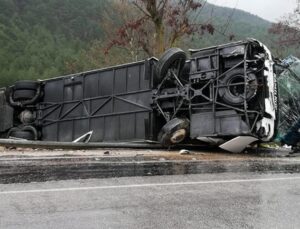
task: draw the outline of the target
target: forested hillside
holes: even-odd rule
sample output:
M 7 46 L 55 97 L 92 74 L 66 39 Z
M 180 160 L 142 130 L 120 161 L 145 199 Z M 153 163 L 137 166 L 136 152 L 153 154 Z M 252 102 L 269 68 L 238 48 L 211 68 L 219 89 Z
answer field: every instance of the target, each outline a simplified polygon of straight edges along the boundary
M 90 41 L 97 39 L 101 39 L 102 33 L 100 23 L 102 11 L 105 7 L 105 0 L 42 0 L 0 0 L 0 79 L 2 85 L 18 79 L 35 78 L 43 78 L 57 75 L 67 73 L 66 63 L 80 54 L 81 50 L 88 48 Z
M 128 55 L 122 55 L 123 51 L 113 51 L 107 56 L 104 55 L 103 48 L 106 42 L 102 25 L 106 22 L 104 17 L 110 9 L 111 2 L 107 0 L 12 0 L 0 0 L 0 86 L 7 85 L 19 79 L 39 79 L 56 76 L 82 70 L 128 61 Z M 242 39 L 246 37 L 255 37 L 270 45 L 269 37 L 267 30 L 271 23 L 248 13 L 242 11 L 219 7 L 207 4 L 203 10 L 201 11 L 197 20 L 204 21 L 211 20 L 216 27 L 217 31 L 212 35 L 196 36 L 191 39 L 186 39 L 182 46 L 184 48 L 198 48 L 228 42 L 228 37 L 223 34 L 234 34 L 236 39 Z M 118 15 L 115 15 L 115 20 L 118 20 Z M 112 28 L 112 32 L 116 28 Z
M 214 36 L 203 36 L 200 40 L 196 38 L 192 45 L 190 42 L 189 45 L 204 47 L 212 45 L 216 45 L 224 42 L 228 42 L 228 36 L 234 35 L 234 40 L 239 40 L 247 38 L 255 38 L 259 40 L 268 46 L 272 51 L 274 56 L 282 58 L 288 55 L 300 56 L 300 50 L 293 47 L 281 47 L 277 44 L 275 35 L 269 33 L 268 30 L 272 25 L 271 22 L 265 20 L 257 16 L 241 10 L 233 9 L 225 7 L 221 7 L 209 4 L 206 4 L 203 10 L 200 15 L 200 21 L 204 21 L 209 18 L 216 29 Z
M 271 25 L 271 23 L 257 16 L 251 14 L 244 11 L 229 8 L 225 7 L 221 7 L 209 4 L 205 4 L 203 9 L 199 17 L 199 21 L 211 20 L 212 24 L 216 27 L 216 31 L 213 37 L 209 36 L 205 36 L 199 44 L 204 47 L 211 45 L 215 45 L 228 41 L 228 36 L 234 35 L 234 40 L 244 39 L 248 37 L 253 37 L 268 43 L 268 29 Z

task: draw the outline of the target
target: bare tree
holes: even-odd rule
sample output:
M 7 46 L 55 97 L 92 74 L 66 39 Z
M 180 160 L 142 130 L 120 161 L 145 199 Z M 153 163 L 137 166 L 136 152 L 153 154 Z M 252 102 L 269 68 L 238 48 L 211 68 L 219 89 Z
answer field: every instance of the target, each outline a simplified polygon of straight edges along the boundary
M 269 33 L 274 34 L 276 37 L 276 43 L 281 46 L 284 47 L 289 47 L 293 46 L 299 47 L 300 45 L 300 11 L 296 9 L 295 12 L 292 13 L 283 18 L 279 23 L 274 23 L 270 29 L 269 28 Z
M 198 33 L 202 34 L 206 31 L 212 34 L 214 33 L 214 28 L 212 24 L 208 23 L 199 24 L 191 15 L 196 15 L 196 11 L 202 7 L 202 4 L 195 0 L 134 0 L 130 1 L 119 1 L 118 7 L 134 10 L 133 17 L 124 19 L 124 24 L 118 28 L 114 36 L 110 39 L 106 49 L 106 54 L 114 47 L 122 47 L 130 49 L 132 51 L 134 48 L 137 53 L 140 49 L 148 55 L 148 56 L 159 55 L 168 48 L 176 45 L 178 41 L 185 36 L 189 36 Z

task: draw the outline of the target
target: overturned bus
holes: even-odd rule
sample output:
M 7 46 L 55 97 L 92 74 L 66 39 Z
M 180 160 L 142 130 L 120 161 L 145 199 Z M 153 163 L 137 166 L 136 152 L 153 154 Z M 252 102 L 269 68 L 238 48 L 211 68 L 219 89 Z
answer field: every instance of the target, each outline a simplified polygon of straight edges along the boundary
M 266 46 L 253 39 L 203 49 L 191 50 L 189 59 L 185 52 L 177 48 L 171 48 L 164 53 L 160 59 L 152 58 L 142 61 L 39 81 L 20 81 L 9 87 L 2 89 L 0 93 L 0 134 L 2 138 L 17 139 L 24 139 L 32 141 L 63 142 L 77 142 L 84 141 L 92 143 L 111 142 L 144 142 L 166 146 L 185 144 L 212 144 L 221 146 L 227 150 L 237 151 L 254 140 L 269 141 L 274 137 L 277 118 L 277 86 L 272 55 Z

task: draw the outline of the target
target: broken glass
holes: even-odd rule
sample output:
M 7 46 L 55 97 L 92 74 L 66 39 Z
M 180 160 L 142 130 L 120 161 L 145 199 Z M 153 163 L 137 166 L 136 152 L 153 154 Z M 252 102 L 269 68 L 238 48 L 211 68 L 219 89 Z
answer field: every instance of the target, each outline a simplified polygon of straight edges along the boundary
M 293 128 L 292 127 L 297 125 L 299 121 L 300 113 L 300 59 L 295 57 L 291 56 L 281 62 L 286 66 L 286 69 L 281 73 L 277 79 L 278 81 L 278 91 L 279 111 L 279 115 L 278 132 L 277 139 L 283 139 L 285 143 L 291 144 L 292 141 L 295 141 L 295 137 L 296 132 L 290 133 Z M 294 140 L 290 139 L 293 138 Z

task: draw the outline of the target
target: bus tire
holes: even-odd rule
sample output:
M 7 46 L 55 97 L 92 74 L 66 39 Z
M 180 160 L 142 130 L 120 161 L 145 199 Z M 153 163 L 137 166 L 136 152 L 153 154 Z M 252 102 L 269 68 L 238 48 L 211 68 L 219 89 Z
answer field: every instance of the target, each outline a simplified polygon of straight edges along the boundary
M 178 74 L 181 73 L 182 70 L 185 64 L 186 58 L 187 58 L 186 53 L 182 50 L 178 48 L 171 48 L 166 51 L 161 57 L 157 63 L 155 69 L 155 77 L 156 83 L 160 83 L 166 76 L 170 68 L 171 70 L 172 68 L 177 70 Z
M 15 90 L 13 94 L 14 101 L 30 100 L 30 99 L 34 98 L 35 94 L 36 96 L 36 92 L 35 90 L 23 89 L 21 90 Z
M 35 81 L 25 80 L 21 81 L 17 81 L 14 85 L 14 89 L 17 90 L 37 90 L 37 89 L 39 86 L 39 82 Z
M 235 85 L 229 86 L 232 84 L 237 83 L 241 83 L 245 82 L 244 75 L 244 69 L 242 68 L 238 68 L 240 69 L 235 69 L 226 74 L 223 79 L 220 80 L 220 83 L 221 87 L 219 89 L 219 95 L 226 104 L 229 104 L 234 106 L 239 105 L 243 105 L 244 101 L 248 101 L 253 98 L 256 94 L 258 87 L 257 79 L 255 75 L 256 74 L 248 73 L 247 75 L 247 79 L 246 79 L 248 86 L 247 84 L 246 93 L 246 98 L 244 98 L 245 92 L 245 86 L 243 85 Z
M 158 136 L 158 141 L 164 146 L 169 146 L 180 143 L 188 136 L 189 130 L 189 121 L 186 119 L 174 118 L 165 124 L 162 128 Z

